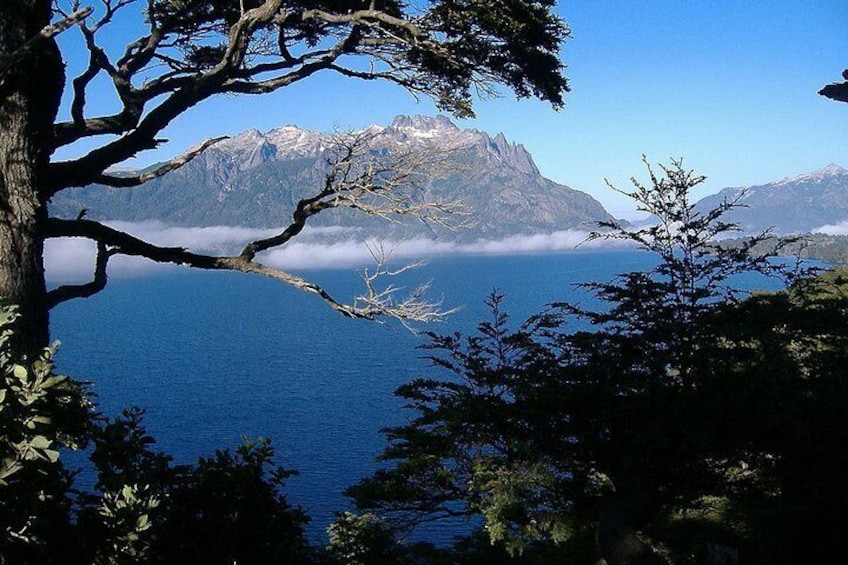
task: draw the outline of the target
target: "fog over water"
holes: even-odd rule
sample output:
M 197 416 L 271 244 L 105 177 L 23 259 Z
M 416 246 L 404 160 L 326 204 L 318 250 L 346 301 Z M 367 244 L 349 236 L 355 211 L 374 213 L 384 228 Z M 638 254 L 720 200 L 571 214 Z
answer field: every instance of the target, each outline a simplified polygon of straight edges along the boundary
M 259 261 L 278 268 L 300 270 L 364 267 L 375 262 L 369 248 L 383 247 L 396 260 L 411 260 L 455 254 L 474 255 L 503 255 L 568 251 L 577 247 L 586 248 L 614 245 L 610 242 L 585 242 L 588 231 L 566 230 L 543 234 L 518 235 L 496 240 L 482 240 L 472 243 L 461 243 L 420 238 L 397 241 L 383 241 L 372 238 L 354 228 L 329 227 L 325 228 L 308 228 L 287 245 L 261 253 Z M 277 234 L 279 229 L 260 229 L 234 226 L 182 227 L 169 226 L 159 221 L 133 222 L 115 222 L 108 225 L 160 246 L 173 246 L 184 247 L 196 252 L 220 255 L 237 253 L 245 243 Z M 95 242 L 81 238 L 64 238 L 46 241 L 45 260 L 48 280 L 55 282 L 85 281 L 92 275 L 96 251 Z M 110 260 L 109 276 L 134 276 L 156 272 L 175 267 L 153 263 L 146 259 L 118 256 Z

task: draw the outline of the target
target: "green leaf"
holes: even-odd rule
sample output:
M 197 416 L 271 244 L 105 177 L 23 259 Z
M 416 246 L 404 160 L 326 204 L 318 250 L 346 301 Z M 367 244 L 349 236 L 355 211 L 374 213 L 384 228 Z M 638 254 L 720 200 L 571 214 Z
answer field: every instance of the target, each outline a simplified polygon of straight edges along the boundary
M 57 375 L 48 378 L 43 382 L 42 387 L 45 388 L 49 388 L 54 386 L 68 379 L 67 377 L 62 375 Z
M 123 498 L 130 502 L 136 500 L 135 492 L 133 487 L 129 485 L 124 485 L 121 492 Z
M 4 479 L 18 471 L 21 467 L 20 463 L 19 463 L 13 458 L 4 458 L 0 467 L 0 479 Z
M 136 530 L 141 531 L 148 529 L 150 525 L 148 515 L 144 514 L 139 516 L 136 522 Z
M 21 365 L 17 364 L 13 366 L 13 373 L 15 378 L 16 378 L 22 382 L 26 382 L 28 377 L 28 373 L 25 367 Z
M 29 442 L 30 447 L 34 449 L 44 449 L 49 448 L 52 443 L 52 441 L 45 437 L 46 436 L 38 435 L 32 438 Z

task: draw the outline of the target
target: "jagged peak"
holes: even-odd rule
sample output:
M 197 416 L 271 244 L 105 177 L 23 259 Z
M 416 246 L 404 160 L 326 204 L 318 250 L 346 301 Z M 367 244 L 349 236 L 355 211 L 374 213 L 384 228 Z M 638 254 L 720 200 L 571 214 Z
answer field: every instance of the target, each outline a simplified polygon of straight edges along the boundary
M 367 135 L 378 135 L 386 130 L 386 127 L 376 124 L 372 124 L 360 130 L 360 133 Z
M 256 140 L 264 138 L 264 134 L 257 129 L 253 128 L 241 132 L 222 141 L 215 145 L 218 147 L 234 146 L 244 142 Z
M 264 135 L 269 135 L 275 133 L 303 133 L 309 131 L 291 123 L 271 129 Z
M 435 116 L 416 115 L 411 116 L 401 115 L 395 117 L 390 127 L 397 130 L 412 129 L 424 131 L 441 130 L 458 130 L 459 128 L 446 116 L 440 114 Z
M 505 147 L 510 145 L 505 135 L 501 132 L 499 132 L 493 139 L 496 145 Z
M 509 141 L 502 131 L 493 136 L 475 129 L 461 129 L 445 115 L 399 115 L 394 118 L 390 126 L 370 125 L 357 133 L 381 137 L 401 143 L 429 143 L 436 141 L 445 148 L 471 147 L 476 144 L 491 152 L 504 162 L 524 173 L 540 174 L 532 158 L 523 145 Z M 266 155 L 270 158 L 282 158 L 286 155 L 306 155 L 320 153 L 329 144 L 327 135 L 290 124 L 275 128 L 263 133 L 256 129 L 248 130 L 221 143 L 218 148 L 230 154 Z M 273 146 L 274 151 L 264 150 L 257 154 L 259 148 L 266 145 Z M 250 164 L 260 162 L 251 157 Z

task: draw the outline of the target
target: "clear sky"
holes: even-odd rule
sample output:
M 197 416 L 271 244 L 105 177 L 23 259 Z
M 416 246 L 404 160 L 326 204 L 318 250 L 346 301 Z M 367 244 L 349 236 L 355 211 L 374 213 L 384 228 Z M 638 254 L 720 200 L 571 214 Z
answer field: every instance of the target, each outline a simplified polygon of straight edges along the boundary
M 745 0 L 689 1 L 576 0 L 559 3 L 557 10 L 571 26 L 573 36 L 561 49 L 572 89 L 559 113 L 535 99 L 516 101 L 513 96 L 477 102 L 477 119 L 457 121 L 458 125 L 498 133 L 528 148 L 544 176 L 594 195 L 616 216 L 628 216 L 632 207 L 604 186 L 604 177 L 624 188 L 630 175 L 642 175 L 641 154 L 656 162 L 678 157 L 709 179 L 697 198 L 725 187 L 763 183 L 821 168 L 832 162 L 848 167 L 848 104 L 834 102 L 816 95 L 822 85 L 839 80 L 842 69 L 848 68 L 848 0 Z M 417 101 L 399 87 L 385 84 L 357 82 L 327 73 L 271 95 L 218 98 L 200 105 L 176 121 L 163 135 L 172 141 L 159 150 L 143 154 L 132 165 L 143 165 L 178 154 L 203 138 L 255 128 L 264 130 L 291 123 L 308 129 L 359 128 L 372 124 L 388 124 L 396 114 L 436 114 L 435 106 L 428 100 Z M 64 39 L 71 76 L 85 62 L 70 36 Z M 118 25 L 113 39 L 116 43 L 133 38 L 119 33 L 132 27 Z M 109 104 L 94 97 L 93 106 Z

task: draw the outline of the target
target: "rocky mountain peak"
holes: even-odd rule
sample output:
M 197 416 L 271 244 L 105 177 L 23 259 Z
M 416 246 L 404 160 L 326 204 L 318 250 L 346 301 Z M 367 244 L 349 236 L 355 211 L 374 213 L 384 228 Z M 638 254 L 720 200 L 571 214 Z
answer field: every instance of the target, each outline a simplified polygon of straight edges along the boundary
M 220 151 L 232 151 L 249 145 L 252 146 L 263 141 L 265 136 L 257 129 L 250 129 L 239 134 L 223 140 L 217 143 L 214 147 Z
M 100 198 L 105 193 L 96 186 L 69 191 L 53 201 L 53 211 L 70 216 L 85 206 L 93 217 L 134 221 L 152 219 L 179 225 L 248 225 L 252 227 L 278 226 L 281 218 L 291 218 L 293 204 L 324 186 L 322 152 L 332 147 L 330 136 L 289 125 L 263 132 L 253 129 L 216 144 L 183 167 L 132 191 L 133 198 L 119 202 Z M 457 157 L 456 173 L 426 181 L 415 198 L 463 202 L 472 215 L 473 227 L 458 234 L 416 221 L 403 222 L 387 228 L 382 221 L 346 210 L 333 210 L 312 222 L 320 226 L 341 225 L 383 235 L 459 238 L 470 241 L 485 238 L 497 238 L 524 233 L 539 233 L 591 226 L 595 221 L 610 219 L 602 206 L 588 195 L 542 177 L 525 147 L 507 140 L 503 133 L 491 136 L 477 129 L 461 129 L 444 116 L 397 116 L 389 127 L 372 126 L 357 133 L 374 135 L 376 147 L 433 147 Z
M 831 163 L 823 168 L 807 173 L 784 179 L 776 184 L 783 185 L 812 184 L 819 184 L 825 182 L 839 181 L 843 177 L 848 177 L 848 170 L 835 163 Z
M 441 148 L 447 150 L 460 150 L 475 147 L 480 155 L 525 174 L 534 175 L 540 174 L 530 155 L 522 145 L 509 142 L 502 132 L 493 137 L 474 129 L 460 129 L 447 116 L 402 115 L 396 117 L 388 127 L 373 125 L 358 132 L 384 139 L 387 144 L 427 144 L 436 143 Z M 254 168 L 270 160 L 276 160 L 317 156 L 332 144 L 328 135 L 287 125 L 262 133 L 254 128 L 216 144 L 212 153 L 217 164 L 222 159 L 231 163 L 239 170 Z
M 520 144 L 508 142 L 503 133 L 498 133 L 490 142 L 490 147 L 497 155 L 502 160 L 519 171 L 525 174 L 536 175 L 540 174 L 531 156 L 524 146 Z
M 848 174 L 848 170 L 841 166 L 835 163 L 831 163 L 818 171 L 817 172 L 824 174 Z
M 476 147 L 479 154 L 524 174 L 539 175 L 539 171 L 528 152 L 522 145 L 509 142 L 503 133 L 499 133 L 494 137 L 474 129 L 461 129 L 444 115 L 430 116 L 401 116 L 396 117 L 388 128 L 384 129 L 382 133 L 397 142 L 404 143 L 429 143 L 436 141 L 441 148 L 454 150 Z
M 240 170 L 246 170 L 260 165 L 270 160 L 314 156 L 319 154 L 328 144 L 325 136 L 319 133 L 301 129 L 291 125 L 286 125 L 263 133 L 255 129 L 249 130 L 218 143 L 203 157 L 207 159 L 211 158 L 215 160 L 216 155 L 231 159 Z
M 421 136 L 428 133 L 432 134 L 459 131 L 459 129 L 450 119 L 443 115 L 430 116 L 418 115 L 411 116 L 399 115 L 394 118 L 390 128 L 401 131 L 410 130 Z

